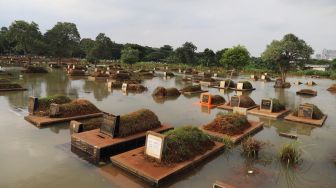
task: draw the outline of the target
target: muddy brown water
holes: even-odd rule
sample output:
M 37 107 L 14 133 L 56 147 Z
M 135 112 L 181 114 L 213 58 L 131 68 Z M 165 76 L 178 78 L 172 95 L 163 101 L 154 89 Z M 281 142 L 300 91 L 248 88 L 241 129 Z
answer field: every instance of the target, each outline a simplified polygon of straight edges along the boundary
M 142 94 L 123 94 L 120 90 L 108 91 L 104 82 L 92 81 L 85 79 L 69 79 L 63 71 L 54 69 L 51 73 L 31 75 L 25 74 L 20 79 L 18 75 L 11 80 L 21 84 L 30 90 L 23 92 L 0 92 L 0 184 L 1 188 L 23 187 L 27 188 L 48 187 L 83 187 L 147 187 L 147 185 L 124 172 L 109 165 L 98 167 L 90 164 L 70 152 L 70 137 L 67 123 L 39 129 L 22 119 L 27 113 L 27 98 L 33 95 L 37 97 L 56 94 L 65 94 L 73 98 L 84 98 L 90 100 L 102 110 L 115 114 L 124 114 L 142 108 L 148 108 L 155 112 L 161 121 L 177 127 L 185 125 L 199 126 L 211 121 L 218 112 L 225 112 L 225 110 L 202 108 L 193 104 L 199 101 L 199 95 L 189 96 L 183 96 L 160 103 L 155 102 L 151 95 L 152 91 L 158 86 L 182 88 L 185 84 L 180 76 L 169 79 L 158 77 L 144 81 L 149 91 Z M 217 180 L 239 187 L 336 187 L 336 167 L 332 161 L 336 156 L 336 113 L 336 95 L 325 90 L 336 81 L 325 79 L 313 79 L 319 85 L 311 87 L 304 85 L 294 85 L 289 89 L 274 89 L 272 82 L 266 83 L 258 81 L 252 83 L 256 90 L 248 94 L 258 103 L 264 97 L 274 97 L 286 102 L 287 106 L 292 109 L 300 103 L 309 102 L 316 104 L 329 116 L 322 128 L 280 120 L 275 120 L 249 115 L 249 119 L 265 121 L 265 128 L 254 137 L 269 143 L 261 153 L 261 159 L 257 161 L 251 161 L 244 158 L 238 146 L 213 158 L 206 163 L 185 173 L 169 182 L 163 187 L 210 187 Z M 300 144 L 303 150 L 303 161 L 301 165 L 295 168 L 289 169 L 280 164 L 277 158 L 278 151 L 282 145 L 292 140 L 278 136 L 279 132 L 298 134 Z M 301 88 L 311 88 L 318 91 L 317 97 L 310 97 L 298 96 L 294 93 Z M 217 89 L 209 89 L 211 93 L 223 95 L 227 101 L 235 92 L 225 93 Z M 312 79 L 304 77 L 292 77 L 288 80 L 293 83 L 298 80 L 304 83 Z M 241 77 L 234 80 L 245 79 Z M 247 173 L 252 170 L 252 174 Z

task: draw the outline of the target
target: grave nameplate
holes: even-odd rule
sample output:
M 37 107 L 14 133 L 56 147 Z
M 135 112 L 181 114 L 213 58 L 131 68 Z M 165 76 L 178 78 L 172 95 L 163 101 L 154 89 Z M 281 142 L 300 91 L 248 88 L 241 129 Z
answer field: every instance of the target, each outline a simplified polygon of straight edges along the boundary
M 167 76 L 167 72 L 162 73 L 164 74 L 164 78 L 165 77 Z
M 313 115 L 313 111 L 314 105 L 310 104 L 303 104 L 299 106 L 298 114 L 298 118 L 299 117 L 305 118 L 312 119 Z
M 29 97 L 28 104 L 28 111 L 30 115 L 33 115 L 36 110 L 37 110 L 38 106 L 38 98 L 34 97 Z
M 160 161 L 162 158 L 162 156 L 165 144 L 165 135 L 160 134 L 155 132 L 149 131 L 148 131 L 146 135 L 145 152 L 146 155 L 154 158 Z
M 112 88 L 113 82 L 111 81 L 110 80 L 107 84 L 108 88 Z
M 313 86 L 313 81 L 308 81 L 307 84 L 309 86 Z
M 202 93 L 200 99 L 201 99 L 201 103 L 204 104 L 210 105 L 211 103 L 211 94 L 206 93 Z
M 224 81 L 220 81 L 220 88 L 225 88 L 226 84 L 226 82 Z
M 216 73 L 214 73 L 213 76 L 216 77 L 219 75 Z
M 261 77 L 262 80 L 265 80 L 266 78 L 265 74 L 264 76 L 263 74 Z
M 282 87 L 283 86 L 283 82 L 282 79 L 277 79 L 275 82 L 275 87 Z
M 230 102 L 230 106 L 233 107 L 239 107 L 240 103 L 240 98 L 237 96 L 232 96 Z
M 273 105 L 272 107 L 273 104 L 271 99 L 262 99 L 260 109 L 261 110 L 272 112 L 272 109 Z
M 233 107 L 233 112 L 234 114 L 245 115 L 246 117 L 247 113 L 247 108 L 235 107 Z
M 75 69 L 75 65 L 73 65 L 73 69 Z
M 122 91 L 125 92 L 127 91 L 128 84 L 127 83 L 123 83 L 122 86 Z
M 237 88 L 238 90 L 242 90 L 243 88 L 243 83 L 237 83 Z
M 100 128 L 100 133 L 102 133 L 112 137 L 112 138 L 117 137 L 118 137 L 119 132 L 120 116 L 115 116 L 111 114 L 107 113 L 104 113 L 103 118 L 103 122 Z

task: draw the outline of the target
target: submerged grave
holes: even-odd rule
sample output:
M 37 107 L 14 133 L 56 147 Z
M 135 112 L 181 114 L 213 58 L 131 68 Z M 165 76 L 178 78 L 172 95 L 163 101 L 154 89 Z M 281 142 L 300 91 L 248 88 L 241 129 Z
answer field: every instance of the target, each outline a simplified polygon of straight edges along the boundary
M 201 128 L 204 132 L 221 140 L 225 139 L 229 139 L 231 142 L 236 143 L 240 142 L 243 139 L 263 129 L 263 124 L 265 123 L 261 122 L 249 121 L 246 116 L 237 114 L 220 114 L 211 122 L 208 124 L 201 127 Z
M 99 129 L 96 129 L 80 133 L 71 134 L 71 150 L 75 153 L 92 163 L 97 164 L 101 161 L 104 161 L 113 155 L 144 145 L 145 141 L 146 131 L 150 130 L 159 133 L 172 129 L 172 126 L 161 124 L 157 116 L 151 111 L 147 109 L 143 109 L 121 116 L 117 116 L 105 113 L 103 117 L 103 121 Z
M 292 85 L 288 82 L 284 82 L 281 78 L 279 78 L 275 80 L 275 83 L 274 88 L 290 88 L 291 86 Z
M 115 156 L 111 157 L 112 164 L 121 168 L 125 171 L 155 186 L 157 186 L 191 168 L 195 167 L 196 165 L 210 157 L 215 155 L 224 149 L 224 144 L 222 143 L 212 141 L 208 136 L 198 129 L 193 127 L 180 127 L 162 134 L 153 133 L 152 131 L 147 132 L 145 147 L 138 148 Z
M 262 99 L 261 102 L 260 106 L 257 107 L 248 111 L 249 114 L 257 115 L 274 118 L 278 118 L 283 116 L 290 111 L 287 109 L 286 109 L 285 105 L 281 103 L 278 99 Z
M 297 122 L 314 125 L 317 126 L 322 126 L 324 123 L 327 117 L 327 115 L 322 113 L 322 111 L 316 106 L 313 104 L 305 103 L 300 105 L 299 106 L 293 113 L 292 113 L 285 117 L 286 120 Z
M 223 105 L 218 106 L 218 108 L 221 108 L 227 110 L 232 110 L 235 108 L 233 107 L 246 108 L 248 110 L 250 110 L 257 107 L 256 103 L 250 97 L 246 95 L 239 95 L 241 96 L 234 95 L 236 96 L 232 96 L 229 102 L 228 102 Z
M 299 95 L 314 96 L 317 96 L 317 91 L 310 89 L 302 89 L 298 91 L 297 90 L 296 94 Z
M 327 90 L 333 93 L 336 93 L 336 84 L 334 84 L 327 89 Z
M 234 85 L 236 86 L 234 87 L 230 87 L 228 88 L 234 90 L 239 91 L 251 91 L 256 89 L 254 88 L 253 88 L 252 84 L 248 81 L 240 81 Z
M 10 80 L 6 79 L 0 79 L 0 92 L 5 91 L 23 91 L 28 90 L 24 88 L 20 85 L 15 83 L 12 83 Z
M 167 100 L 173 99 L 173 100 L 178 98 L 180 95 L 181 94 L 179 90 L 175 88 L 170 88 L 158 87 L 153 91 L 152 96 L 155 101 L 159 103 L 163 103 Z
M 25 69 L 20 72 L 24 73 L 48 73 L 48 70 L 46 68 L 37 66 L 33 66 L 29 65 L 30 66 L 25 67 Z
M 207 92 L 209 91 L 202 90 L 200 85 L 191 85 L 187 86 L 181 89 L 180 92 L 183 94 L 194 94 Z
M 58 95 L 54 96 L 50 96 L 41 98 L 30 97 L 28 103 L 28 107 L 29 115 L 23 118 L 28 121 L 39 127 L 41 127 L 45 125 L 49 125 L 54 123 L 67 122 L 72 120 L 88 118 L 97 117 L 102 115 L 101 111 L 94 105 L 90 102 L 86 100 L 82 99 L 72 100 L 65 96 Z
M 226 101 L 225 100 L 222 96 L 218 95 L 213 95 L 209 93 L 202 93 L 200 97 L 200 99 L 199 103 L 197 103 L 198 105 L 210 107 L 210 108 L 225 104 Z

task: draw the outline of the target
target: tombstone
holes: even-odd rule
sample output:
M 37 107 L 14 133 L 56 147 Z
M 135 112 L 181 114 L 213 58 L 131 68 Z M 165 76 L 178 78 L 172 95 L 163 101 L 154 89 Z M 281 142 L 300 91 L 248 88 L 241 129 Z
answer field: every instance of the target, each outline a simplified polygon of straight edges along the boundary
M 225 88 L 226 84 L 226 82 L 224 81 L 220 81 L 220 88 Z
M 106 71 L 105 74 L 110 75 L 110 72 L 108 71 Z
M 219 75 L 216 73 L 214 73 L 213 76 L 216 77 Z
M 52 103 L 50 106 L 50 112 L 49 116 L 52 117 L 56 117 L 60 115 L 60 113 L 59 104 Z
M 118 70 L 117 73 L 118 74 L 121 72 Z
M 70 65 L 69 66 L 68 64 L 67 69 L 70 69 Z
M 108 81 L 107 86 L 108 88 L 112 88 L 113 84 L 113 82 L 112 81 Z
M 237 88 L 238 90 L 242 90 L 243 88 L 243 83 L 237 83 Z
M 298 117 L 312 119 L 313 117 L 313 113 L 314 105 L 312 104 L 302 104 L 299 106 L 298 113 Z
M 278 88 L 282 88 L 283 87 L 283 83 L 282 79 L 276 79 L 274 87 Z
M 266 78 L 265 74 L 264 76 L 263 74 L 261 77 L 261 80 L 265 80 Z
M 250 75 L 250 77 L 251 79 L 255 79 L 255 75 Z
M 179 73 L 182 73 L 182 71 L 183 70 L 179 69 Z
M 107 71 L 111 70 L 110 69 L 110 67 L 107 67 Z
M 262 99 L 261 101 L 260 110 L 272 112 L 272 110 L 273 104 L 271 99 Z
M 269 75 L 267 74 L 269 73 L 264 73 L 265 76 Z
M 235 107 L 233 107 L 233 112 L 234 114 L 245 115 L 246 117 L 247 113 L 247 108 Z
M 313 84 L 314 86 L 313 81 L 308 81 L 307 84 L 309 86 L 313 86 Z
M 165 67 L 167 71 L 169 68 L 168 66 Z
M 122 91 L 125 92 L 127 91 L 128 84 L 127 83 L 123 83 L 122 86 Z
M 120 116 L 116 116 L 108 113 L 104 113 L 103 117 L 103 121 L 101 126 L 100 129 L 100 133 L 102 133 L 109 136 L 113 138 L 118 137 L 119 131 L 120 120 Z
M 202 104 L 211 105 L 211 94 L 207 93 L 202 93 L 200 97 L 200 103 Z
M 74 64 L 72 68 L 75 69 L 75 65 Z
M 165 78 L 167 76 L 167 72 L 165 72 L 163 74 Z
M 50 68 L 54 67 L 53 66 L 53 64 L 50 64 Z
M 239 107 L 240 105 L 240 98 L 237 96 L 232 96 L 230 102 L 230 106 L 233 107 Z
M 83 132 L 83 130 L 84 128 L 82 123 L 74 120 L 70 121 L 70 134 Z
M 34 97 L 29 97 L 28 102 L 28 111 L 30 115 L 34 115 L 34 113 L 38 108 L 38 98 Z
M 98 68 L 95 68 L 94 71 L 97 72 L 98 72 Z
M 165 140 L 166 136 L 152 131 L 147 131 L 146 135 L 145 150 L 145 155 L 156 159 L 160 161 L 161 161 L 165 145 Z

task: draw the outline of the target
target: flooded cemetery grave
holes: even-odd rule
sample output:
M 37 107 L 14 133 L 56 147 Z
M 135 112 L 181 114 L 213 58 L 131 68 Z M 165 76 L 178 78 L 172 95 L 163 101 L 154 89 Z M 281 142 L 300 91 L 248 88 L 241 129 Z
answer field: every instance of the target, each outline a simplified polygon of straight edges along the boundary
M 334 81 L 321 78 L 311 79 L 305 84 L 293 84 L 288 88 L 289 84 L 309 79 L 305 77 L 289 77 L 286 84 L 279 80 L 272 82 L 270 76 L 264 75 L 258 78 L 248 75 L 234 76 L 229 79 L 221 78 L 219 73 L 214 80 L 210 79 L 208 72 L 201 72 L 194 77 L 198 83 L 185 82 L 184 72 L 192 74 L 193 69 L 167 70 L 165 66 L 159 71 L 140 69 L 134 72 L 129 69 L 111 66 L 98 69 L 90 73 L 85 67 L 56 68 L 54 64 L 49 64 L 48 69 L 37 67 L 5 67 L 11 73 L 1 74 L 0 85 L 12 83 L 28 90 L 7 92 L 0 90 L 0 116 L 1 120 L 0 133 L 1 156 L 0 187 L 149 187 L 154 184 L 164 187 L 212 187 L 215 183 L 229 187 L 323 187 L 332 187 L 336 185 L 335 148 L 336 95 Z M 308 88 L 319 93 L 316 97 L 296 96 L 296 92 Z M 244 155 L 249 150 L 259 153 L 257 159 L 250 159 Z M 230 145 L 227 139 L 231 137 L 232 142 L 237 143 L 242 141 L 242 145 Z M 293 161 L 293 167 L 286 166 L 283 161 Z M 232 114 L 232 111 L 247 113 L 248 116 Z M 268 144 L 260 149 L 258 141 Z M 30 122 L 41 128 L 33 127 Z M 129 91 L 126 96 L 124 90 Z

